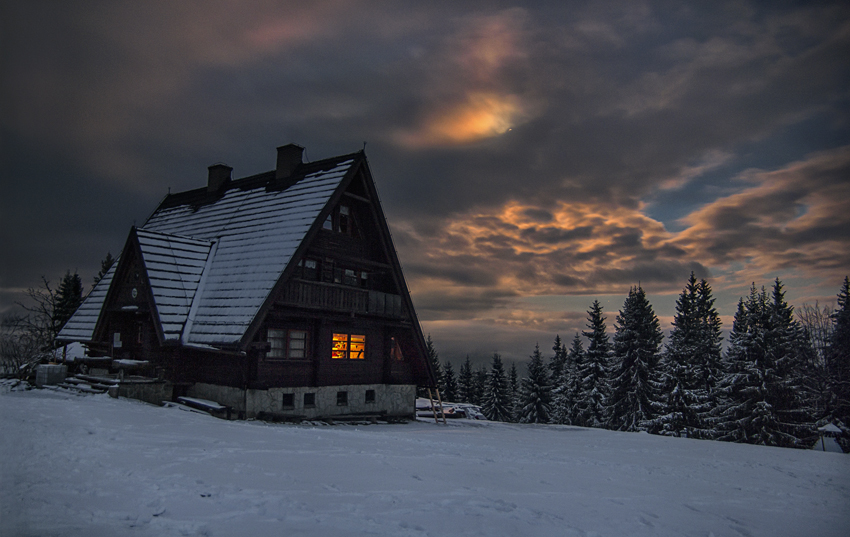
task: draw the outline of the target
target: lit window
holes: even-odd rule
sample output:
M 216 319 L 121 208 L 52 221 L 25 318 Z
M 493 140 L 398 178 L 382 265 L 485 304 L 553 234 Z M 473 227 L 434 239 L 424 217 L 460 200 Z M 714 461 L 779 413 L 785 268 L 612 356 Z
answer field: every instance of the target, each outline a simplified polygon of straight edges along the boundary
M 302 330 L 269 329 L 267 337 L 270 347 L 266 357 L 280 359 L 303 359 L 307 357 L 307 347 L 308 331 Z
M 365 335 L 355 335 L 351 334 L 333 333 L 332 359 L 365 359 Z

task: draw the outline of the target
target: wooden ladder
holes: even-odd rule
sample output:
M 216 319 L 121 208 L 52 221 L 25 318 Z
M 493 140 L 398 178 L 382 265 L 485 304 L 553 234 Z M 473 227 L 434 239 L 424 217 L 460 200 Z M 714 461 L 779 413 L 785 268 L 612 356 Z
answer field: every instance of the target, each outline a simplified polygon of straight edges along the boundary
M 443 424 L 447 424 L 446 420 L 441 399 L 440 393 L 438 388 L 434 389 L 436 396 L 436 403 L 430 387 L 427 387 L 428 391 L 429 399 L 434 417 L 435 417 L 435 422 L 439 425 L 441 417 Z M 437 409 L 437 408 L 439 408 L 439 415 Z

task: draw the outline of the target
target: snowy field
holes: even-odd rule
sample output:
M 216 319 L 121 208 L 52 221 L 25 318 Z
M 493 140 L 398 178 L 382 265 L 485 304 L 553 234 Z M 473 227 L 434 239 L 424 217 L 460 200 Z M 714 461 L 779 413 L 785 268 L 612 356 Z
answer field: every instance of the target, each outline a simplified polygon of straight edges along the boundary
M 444 427 L 427 422 L 392 425 L 303 426 L 223 421 L 204 415 L 101 396 L 76 396 L 45 390 L 0 394 L 0 536 L 165 536 L 176 535 L 237 536 L 338 536 L 369 535 L 416 536 L 658 535 L 695 536 L 850 536 L 850 455 L 689 440 L 559 426 L 525 426 L 457 420 Z

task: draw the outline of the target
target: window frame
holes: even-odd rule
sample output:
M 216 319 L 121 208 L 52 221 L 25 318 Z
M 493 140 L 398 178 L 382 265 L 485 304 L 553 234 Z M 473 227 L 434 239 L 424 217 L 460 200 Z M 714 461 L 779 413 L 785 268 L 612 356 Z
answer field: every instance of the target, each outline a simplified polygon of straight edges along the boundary
M 266 331 L 266 340 L 270 345 L 269 349 L 265 354 L 266 360 L 279 361 L 297 361 L 310 359 L 310 330 L 302 328 L 281 328 L 269 327 Z M 292 342 L 303 342 L 301 349 Z M 293 338 L 293 334 L 302 334 L 304 337 L 297 337 Z M 275 344 L 273 340 L 282 342 L 282 344 Z M 292 355 L 300 352 L 301 356 L 294 356 Z M 272 332 L 278 333 L 273 337 Z
M 365 360 L 366 356 L 366 335 L 348 332 L 333 332 L 331 344 L 331 360 Z M 341 335 L 345 337 L 345 340 L 340 339 Z

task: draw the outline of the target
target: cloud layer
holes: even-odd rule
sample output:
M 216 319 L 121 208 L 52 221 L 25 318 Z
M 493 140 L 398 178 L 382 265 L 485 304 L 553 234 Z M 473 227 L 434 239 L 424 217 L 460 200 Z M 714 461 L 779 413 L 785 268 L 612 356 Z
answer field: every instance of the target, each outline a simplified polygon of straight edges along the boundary
M 850 11 L 842 2 L 784 6 L 736 2 L 707 6 L 646 2 L 544 2 L 519 8 L 506 2 L 434 2 L 412 6 L 388 2 L 337 1 L 317 4 L 214 2 L 91 2 L 72 6 L 20 3 L 4 7 L 5 37 L 0 121 L 6 170 L 0 212 L 1 234 L 0 313 L 43 273 L 54 280 L 70 268 L 92 277 L 107 250 L 118 251 L 131 224 L 142 222 L 165 193 L 203 185 L 207 165 L 224 160 L 241 177 L 273 168 L 275 146 L 292 141 L 305 146 L 312 160 L 360 149 L 364 142 L 422 320 L 437 340 L 453 341 L 447 353 L 458 354 L 481 339 L 527 347 L 547 331 L 580 329 L 586 305 L 575 306 L 570 297 L 623 296 L 637 282 L 660 298 L 674 295 L 692 270 L 731 295 L 777 276 L 800 283 L 803 298 L 833 296 L 848 264 L 848 156 L 850 144 Z M 544 297 L 560 297 L 571 305 L 562 307 Z

